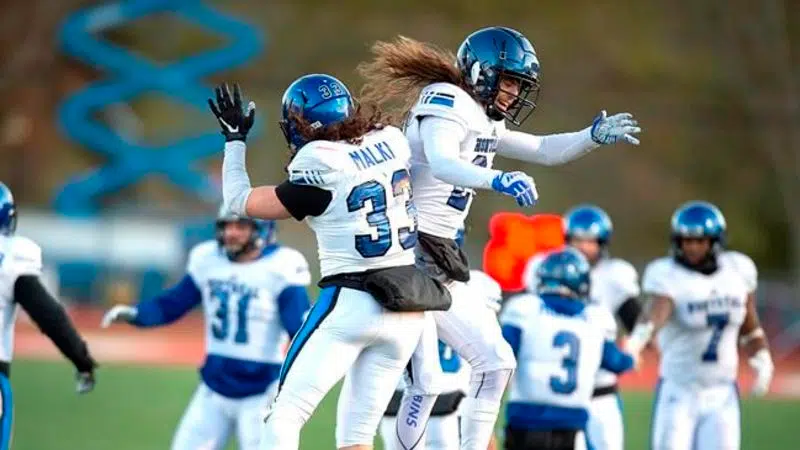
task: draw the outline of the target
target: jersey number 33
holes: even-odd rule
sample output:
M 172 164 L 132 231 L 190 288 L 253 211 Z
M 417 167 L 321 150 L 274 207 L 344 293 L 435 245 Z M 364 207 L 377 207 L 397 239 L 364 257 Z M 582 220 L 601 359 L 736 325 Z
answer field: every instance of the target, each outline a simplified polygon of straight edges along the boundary
M 347 198 L 348 213 L 358 211 L 366 207 L 369 200 L 373 209 L 366 214 L 367 223 L 376 230 L 376 235 L 364 234 L 355 236 L 355 248 L 362 257 L 369 258 L 381 257 L 387 254 L 393 244 L 392 224 L 387 213 L 387 191 L 383 184 L 374 179 L 360 184 L 353 188 Z M 412 203 L 412 195 L 409 172 L 405 169 L 395 170 L 391 177 L 391 194 L 394 198 L 405 197 L 405 210 L 408 220 L 404 220 L 409 226 L 400 227 L 397 231 L 399 243 L 402 249 L 407 250 L 413 248 L 417 242 L 416 219 L 416 211 Z

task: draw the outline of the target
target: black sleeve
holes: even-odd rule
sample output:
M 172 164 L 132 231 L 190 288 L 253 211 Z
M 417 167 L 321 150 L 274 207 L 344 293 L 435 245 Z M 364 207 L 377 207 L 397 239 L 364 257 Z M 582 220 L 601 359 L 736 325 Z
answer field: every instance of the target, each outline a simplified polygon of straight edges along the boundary
M 304 185 L 300 185 L 291 183 L 287 180 L 277 186 L 275 190 L 277 197 L 294 218 L 298 220 L 302 220 L 308 216 L 319 216 L 326 210 L 332 199 L 332 193 L 319 187 Z
M 14 298 L 24 309 L 41 330 L 73 364 L 79 372 L 89 372 L 97 365 L 89 353 L 87 345 L 81 338 L 64 309 L 45 289 L 38 276 L 27 275 L 18 277 L 14 286 Z
M 626 300 L 617 310 L 617 314 L 627 332 L 630 333 L 633 329 L 640 314 L 642 309 L 640 304 L 637 298 L 631 297 Z

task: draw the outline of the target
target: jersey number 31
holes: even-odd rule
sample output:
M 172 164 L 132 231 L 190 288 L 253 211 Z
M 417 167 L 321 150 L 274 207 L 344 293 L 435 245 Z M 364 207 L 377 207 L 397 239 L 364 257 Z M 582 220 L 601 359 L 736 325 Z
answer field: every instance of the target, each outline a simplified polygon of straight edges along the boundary
M 370 180 L 353 188 L 347 198 L 348 213 L 360 210 L 366 206 L 367 201 L 371 202 L 373 210 L 366 215 L 367 223 L 376 229 L 378 235 L 373 238 L 372 234 L 355 235 L 355 248 L 363 258 L 371 258 L 384 256 L 392 246 L 392 228 L 387 212 L 387 198 L 385 186 L 376 180 Z M 406 212 L 411 226 L 398 228 L 398 237 L 400 245 L 405 251 L 411 248 L 417 243 L 416 214 L 412 203 L 412 195 L 409 172 L 405 169 L 399 169 L 392 174 L 391 185 L 393 197 L 406 196 Z

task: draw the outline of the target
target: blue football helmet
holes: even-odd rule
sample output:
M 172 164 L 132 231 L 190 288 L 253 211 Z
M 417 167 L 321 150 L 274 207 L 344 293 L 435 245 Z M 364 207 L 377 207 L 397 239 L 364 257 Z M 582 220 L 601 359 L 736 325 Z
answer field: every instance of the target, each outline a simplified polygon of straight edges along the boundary
M 726 246 L 726 231 L 727 227 L 725 218 L 719 208 L 709 202 L 701 201 L 690 201 L 680 206 L 673 214 L 671 220 L 671 236 L 672 250 L 676 256 L 682 257 L 681 240 L 685 238 L 707 238 L 711 240 L 711 255 L 716 256 Z
M 4 235 L 9 236 L 14 234 L 16 230 L 17 222 L 16 207 L 13 196 L 11 191 L 4 183 L 0 182 L 0 235 Z
M 547 255 L 535 271 L 539 281 L 537 288 L 537 294 L 554 294 L 569 297 L 573 297 L 584 301 L 588 301 L 590 286 L 590 264 L 584 255 L 579 251 L 570 247 L 554 252 Z
M 610 240 L 613 230 L 613 225 L 609 216 L 604 210 L 597 206 L 588 204 L 576 206 L 565 213 L 563 217 L 564 236 L 567 241 L 573 238 L 586 239 L 596 239 L 601 246 L 606 246 Z
M 307 138 L 301 136 L 294 122 L 294 117 L 301 117 L 310 124 L 313 129 L 323 128 L 343 121 L 352 115 L 355 109 L 353 99 L 345 84 L 332 76 L 324 74 L 310 74 L 299 78 L 292 83 L 283 94 L 282 103 L 282 119 L 279 123 L 287 142 L 292 150 L 297 150 L 307 143 Z
M 265 247 L 276 242 L 276 232 L 277 226 L 275 220 L 267 220 L 244 217 L 228 212 L 224 211 L 224 208 L 220 208 L 220 212 L 216 221 L 216 239 L 220 249 L 224 251 L 230 260 L 236 260 L 239 256 L 252 250 Z M 240 248 L 236 249 L 229 249 L 224 246 L 224 231 L 225 225 L 230 222 L 248 222 L 252 227 L 252 231 L 246 244 Z
M 462 43 L 457 52 L 457 66 L 475 96 L 485 105 L 487 115 L 494 120 L 506 119 L 518 126 L 526 120 L 535 109 L 540 88 L 539 79 L 540 66 L 533 46 L 525 36 L 513 29 L 504 27 L 487 27 L 470 34 Z M 504 77 L 518 81 L 520 89 L 513 104 L 504 111 L 499 110 L 494 104 L 500 89 L 500 80 Z

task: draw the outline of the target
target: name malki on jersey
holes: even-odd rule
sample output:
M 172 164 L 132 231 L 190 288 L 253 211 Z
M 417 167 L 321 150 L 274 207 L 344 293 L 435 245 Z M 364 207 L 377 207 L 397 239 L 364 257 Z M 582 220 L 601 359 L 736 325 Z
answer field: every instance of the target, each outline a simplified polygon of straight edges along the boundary
M 391 160 L 395 159 L 395 155 L 387 142 L 383 141 L 373 145 L 372 148 L 368 146 L 349 152 L 350 158 L 359 170 L 364 170 L 368 168 L 382 163 Z

